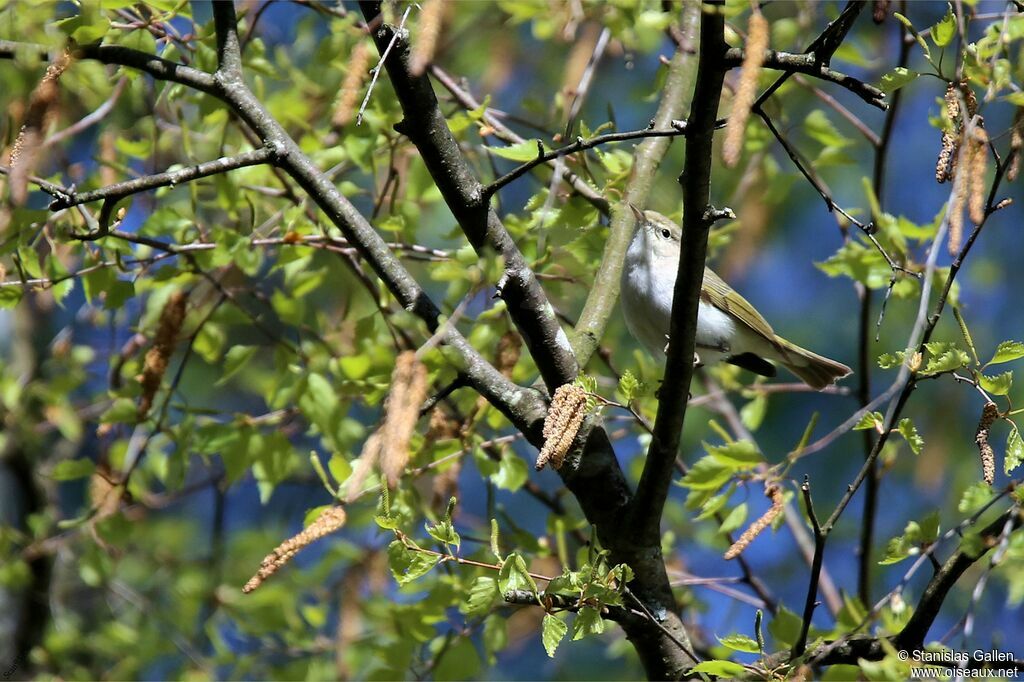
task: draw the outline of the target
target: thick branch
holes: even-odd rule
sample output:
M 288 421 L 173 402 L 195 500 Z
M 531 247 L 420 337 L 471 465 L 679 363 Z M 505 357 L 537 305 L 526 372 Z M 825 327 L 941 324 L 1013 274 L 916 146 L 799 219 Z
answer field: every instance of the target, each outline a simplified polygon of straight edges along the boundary
M 450 209 L 478 254 L 484 256 L 489 252 L 504 258 L 504 271 L 498 289 L 550 391 L 575 378 L 578 368 L 572 349 L 532 269 L 495 212 L 491 209 L 488 195 L 463 155 L 441 111 L 428 77 L 412 75 L 409 65 L 409 44 L 407 34 L 396 33 L 393 27 L 383 23 L 372 34 L 381 55 L 392 46 L 384 62 L 404 114 L 404 120 L 395 128 L 411 139 Z M 361 9 L 368 23 L 380 14 L 380 2 L 362 2 Z
M 575 329 L 572 340 L 577 359 L 581 366 L 585 366 L 600 342 L 619 294 L 620 280 L 625 254 L 633 234 L 635 221 L 632 211 L 626 209 L 625 201 L 641 208 L 645 206 L 659 166 L 671 143 L 671 139 L 648 139 L 638 145 L 634 154 L 632 173 L 618 209 L 612 213 L 608 236 L 597 272 Z M 689 98 L 696 75 L 696 60 L 692 53 L 679 48 L 671 61 L 660 104 L 653 120 L 655 128 L 664 128 L 689 113 Z M 688 0 L 683 7 L 680 30 L 687 43 L 694 44 L 698 35 L 700 16 L 700 3 L 695 0 Z
M 678 269 L 674 292 L 667 361 L 664 378 L 659 393 L 659 402 L 653 435 L 639 484 L 630 505 L 631 524 L 636 532 L 649 539 L 659 537 L 661 516 L 671 483 L 685 415 L 687 399 L 693 371 L 697 314 L 706 256 L 708 234 L 714 215 L 710 202 L 710 183 L 713 137 L 726 67 L 723 59 L 727 49 L 724 39 L 724 20 L 719 3 L 704 7 L 700 35 L 700 53 L 692 113 L 689 118 L 685 165 L 680 180 L 683 187 L 683 225 Z

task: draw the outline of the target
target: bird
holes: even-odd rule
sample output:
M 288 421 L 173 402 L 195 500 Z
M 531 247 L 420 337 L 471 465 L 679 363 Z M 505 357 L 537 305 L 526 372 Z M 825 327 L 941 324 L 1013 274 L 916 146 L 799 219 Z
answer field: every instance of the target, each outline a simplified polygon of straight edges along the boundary
M 696 336 L 696 360 L 701 366 L 723 361 L 768 377 L 776 376 L 775 363 L 780 364 L 813 389 L 821 390 L 853 372 L 848 366 L 807 350 L 777 335 L 759 312 L 709 268 L 705 267 L 699 302 Z M 626 323 L 630 333 L 656 357 L 666 356 L 674 290 L 679 260 L 681 227 L 665 216 L 652 210 L 642 211 L 630 204 L 638 225 L 627 251 L 621 278 L 621 301 Z

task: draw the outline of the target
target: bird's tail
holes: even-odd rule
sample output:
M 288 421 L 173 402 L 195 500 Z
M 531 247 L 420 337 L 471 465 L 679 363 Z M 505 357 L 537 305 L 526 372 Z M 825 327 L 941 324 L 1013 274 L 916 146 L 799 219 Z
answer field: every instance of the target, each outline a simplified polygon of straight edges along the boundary
M 838 380 L 853 373 L 850 367 L 817 354 L 796 345 L 776 335 L 775 340 L 781 352 L 780 362 L 791 372 L 809 386 L 817 390 L 824 389 Z

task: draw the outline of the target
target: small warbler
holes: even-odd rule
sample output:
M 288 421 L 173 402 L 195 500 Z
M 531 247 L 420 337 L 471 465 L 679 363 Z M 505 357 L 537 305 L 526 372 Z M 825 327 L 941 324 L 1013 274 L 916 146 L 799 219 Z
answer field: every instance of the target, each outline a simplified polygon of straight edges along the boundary
M 699 364 L 709 364 L 722 360 L 764 376 L 775 376 L 776 370 L 771 361 L 781 364 L 810 387 L 820 390 L 853 371 L 847 366 L 797 346 L 777 335 L 762 315 L 709 268 L 705 268 L 699 303 L 696 337 L 696 351 Z M 621 279 L 621 300 L 626 322 L 631 334 L 656 356 L 666 354 L 668 335 L 680 249 L 681 228 L 668 218 L 654 211 L 641 211 L 630 205 L 637 217 L 638 227 L 628 249 Z

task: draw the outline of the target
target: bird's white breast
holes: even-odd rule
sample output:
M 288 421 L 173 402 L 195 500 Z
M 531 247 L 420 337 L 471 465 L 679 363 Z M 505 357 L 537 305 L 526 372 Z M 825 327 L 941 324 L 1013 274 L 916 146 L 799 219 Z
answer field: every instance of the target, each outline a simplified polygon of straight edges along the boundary
M 631 243 L 626 256 L 621 282 L 621 300 L 625 319 L 631 334 L 656 356 L 663 354 L 668 338 L 677 264 L 644 257 L 643 235 L 638 231 Z M 698 345 L 706 348 L 698 349 L 702 362 L 709 364 L 728 354 L 708 350 L 708 346 L 730 348 L 736 332 L 736 323 L 728 314 L 702 301 L 699 304 L 696 340 Z

